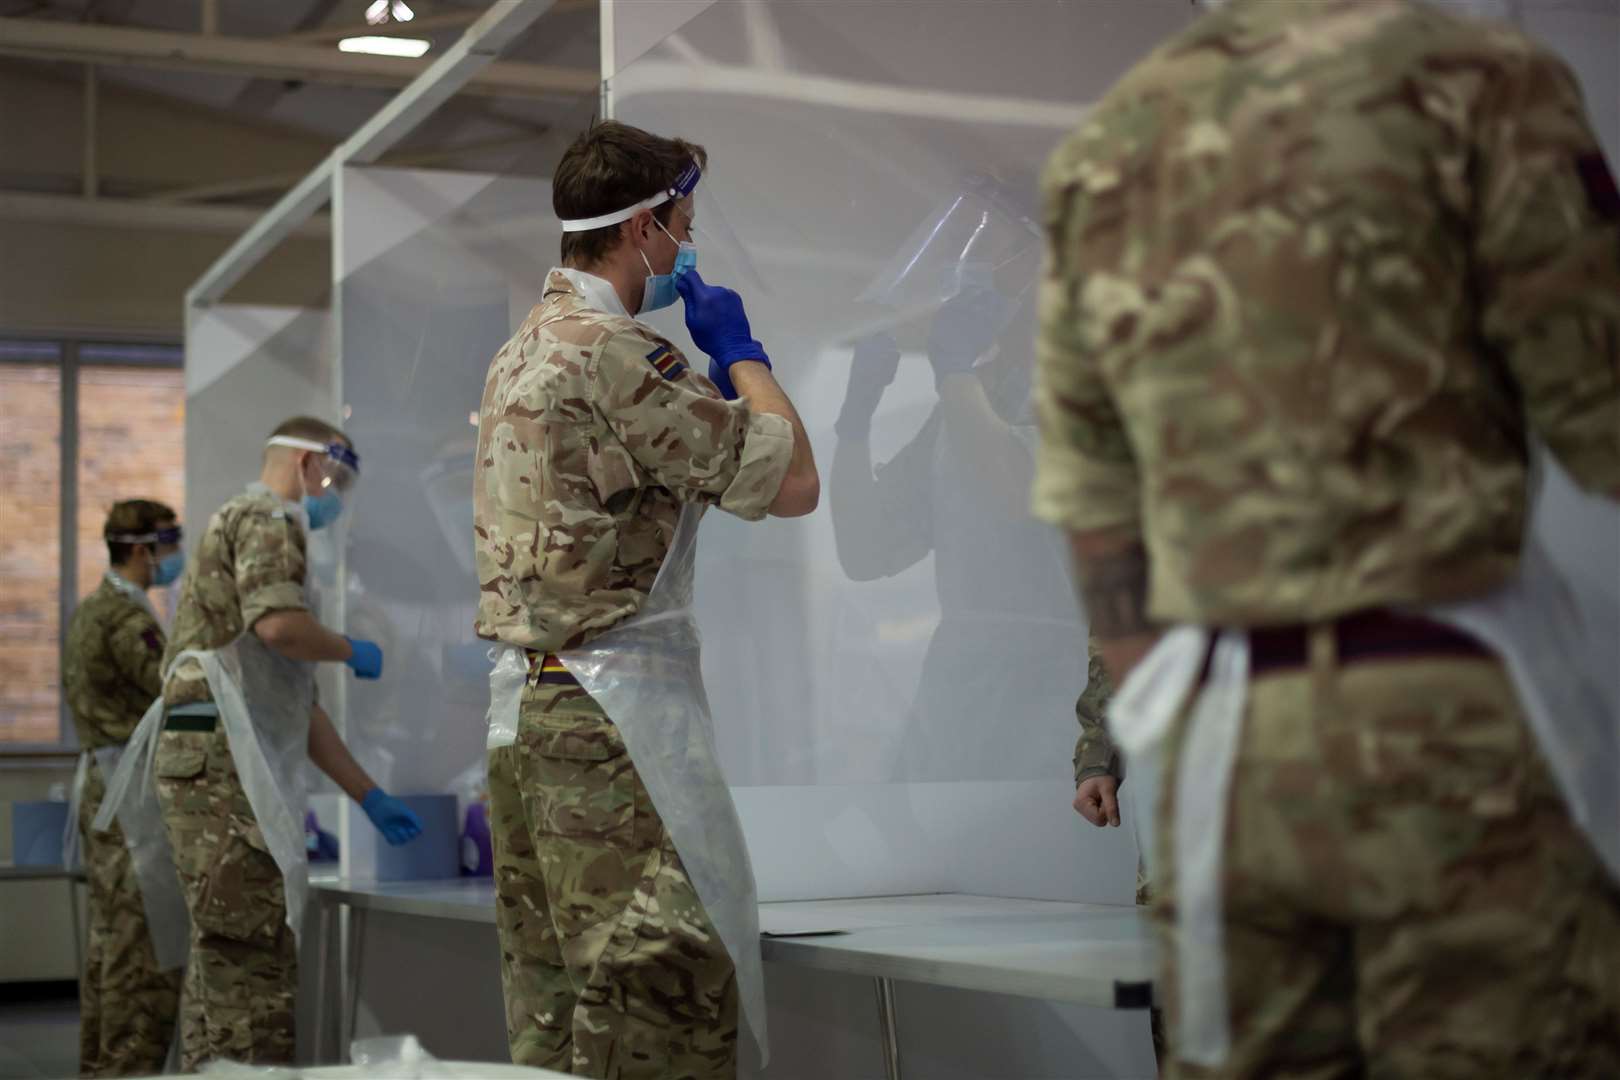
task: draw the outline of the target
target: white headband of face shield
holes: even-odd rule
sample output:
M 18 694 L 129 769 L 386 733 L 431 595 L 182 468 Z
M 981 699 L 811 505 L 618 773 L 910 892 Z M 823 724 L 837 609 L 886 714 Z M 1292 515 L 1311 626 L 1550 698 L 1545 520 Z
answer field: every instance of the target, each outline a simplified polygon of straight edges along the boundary
M 327 443 L 291 436 L 274 436 L 267 440 L 266 446 L 278 446 L 322 453 L 326 453 L 329 448 Z
M 586 219 L 570 219 L 559 222 L 564 233 L 585 232 L 618 224 L 628 220 L 644 209 L 654 209 L 673 199 L 683 198 L 691 194 L 698 184 L 702 176 L 702 171 L 696 161 L 692 161 L 676 180 L 667 188 L 622 210 Z
M 329 466 L 337 470 L 342 487 L 359 474 L 359 459 L 352 449 L 340 442 L 325 443 L 318 441 L 294 436 L 278 435 L 268 439 L 265 446 L 277 446 L 313 452 L 321 454 Z
M 671 195 L 667 190 L 641 201 L 623 210 L 587 219 L 575 219 L 562 221 L 561 225 L 563 233 L 573 233 L 589 231 L 621 223 L 628 220 L 643 209 L 655 209 L 671 199 Z

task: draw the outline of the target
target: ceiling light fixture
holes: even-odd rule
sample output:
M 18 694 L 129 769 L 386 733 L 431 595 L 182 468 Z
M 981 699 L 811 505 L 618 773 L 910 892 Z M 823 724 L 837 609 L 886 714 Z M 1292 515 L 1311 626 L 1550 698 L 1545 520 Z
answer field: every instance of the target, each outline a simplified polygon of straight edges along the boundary
M 369 25 L 378 26 L 391 22 L 407 22 L 414 19 L 414 11 L 402 0 L 375 0 L 366 8 L 365 19 Z
M 417 58 L 425 54 L 431 47 L 431 42 L 425 39 L 384 36 L 359 36 L 341 39 L 338 44 L 340 51 L 398 57 Z

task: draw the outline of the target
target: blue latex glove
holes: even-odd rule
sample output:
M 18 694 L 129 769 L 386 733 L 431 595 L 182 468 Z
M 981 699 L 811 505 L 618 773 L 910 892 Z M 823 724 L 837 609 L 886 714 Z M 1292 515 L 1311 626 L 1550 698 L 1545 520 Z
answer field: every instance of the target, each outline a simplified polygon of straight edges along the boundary
M 360 805 L 374 825 L 390 845 L 398 846 L 420 835 L 422 831 L 420 819 L 412 810 L 397 799 L 387 794 L 379 787 L 373 787 L 363 798 Z
M 928 340 L 928 356 L 938 382 L 948 375 L 967 372 L 973 367 L 978 358 L 988 352 L 1004 326 L 1010 302 L 994 289 L 979 287 L 961 293 L 946 301 L 940 308 L 931 325 Z
M 901 352 L 894 338 L 886 333 L 878 333 L 856 341 L 852 350 L 850 375 L 848 379 L 845 398 L 834 428 L 841 437 L 859 435 L 869 432 L 871 421 L 883 393 L 895 378 Z
M 739 396 L 730 378 L 728 368 L 711 359 L 708 375 L 709 379 L 713 382 L 727 401 L 735 401 Z
M 694 343 L 724 371 L 737 361 L 752 360 L 771 366 L 762 345 L 754 339 L 740 296 L 732 289 L 708 285 L 694 268 L 677 279 L 676 286 L 685 303 L 685 323 Z
M 352 647 L 352 656 L 344 662 L 351 668 L 358 679 L 372 680 L 379 678 L 383 669 L 383 654 L 379 645 L 369 640 L 345 637 Z

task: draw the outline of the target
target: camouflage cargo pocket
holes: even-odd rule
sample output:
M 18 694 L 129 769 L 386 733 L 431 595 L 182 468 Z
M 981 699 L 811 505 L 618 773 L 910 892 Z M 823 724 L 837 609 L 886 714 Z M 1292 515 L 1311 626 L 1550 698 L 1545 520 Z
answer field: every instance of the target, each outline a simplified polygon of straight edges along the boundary
M 199 933 L 250 943 L 274 944 L 283 929 L 286 914 L 283 878 L 258 825 L 232 818 L 222 824 L 227 833 L 204 874 L 192 914 Z
M 197 778 L 204 771 L 212 734 L 204 732 L 164 732 L 159 737 L 159 747 L 155 756 L 155 775 L 161 779 L 184 780 Z
M 531 819 L 539 833 L 628 847 L 633 841 L 636 785 L 630 759 L 617 728 L 601 714 L 552 714 L 541 725 L 526 725 L 520 736 L 527 767 Z

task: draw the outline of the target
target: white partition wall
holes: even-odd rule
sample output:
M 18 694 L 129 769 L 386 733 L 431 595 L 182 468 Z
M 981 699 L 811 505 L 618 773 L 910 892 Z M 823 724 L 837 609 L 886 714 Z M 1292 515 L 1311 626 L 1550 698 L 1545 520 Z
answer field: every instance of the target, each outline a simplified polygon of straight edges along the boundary
M 362 454 L 362 476 L 346 538 L 350 631 L 380 641 L 387 657 L 387 678 L 349 687 L 347 737 L 364 764 L 393 792 L 448 792 L 459 776 L 483 769 L 490 647 L 472 632 L 478 587 L 472 564 L 472 474 L 478 407 L 487 364 L 537 299 L 559 243 L 547 182 L 509 176 L 377 168 L 345 168 L 338 177 L 336 295 L 347 429 Z M 354 835 L 354 872 L 365 873 L 374 838 L 362 827 Z
M 259 475 L 264 440 L 278 423 L 294 415 L 311 415 L 338 422 L 330 312 L 316 309 L 221 304 L 189 309 L 185 345 L 186 385 L 186 521 L 193 536 L 200 536 L 210 514 Z

